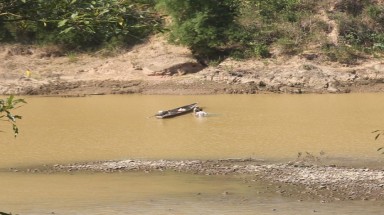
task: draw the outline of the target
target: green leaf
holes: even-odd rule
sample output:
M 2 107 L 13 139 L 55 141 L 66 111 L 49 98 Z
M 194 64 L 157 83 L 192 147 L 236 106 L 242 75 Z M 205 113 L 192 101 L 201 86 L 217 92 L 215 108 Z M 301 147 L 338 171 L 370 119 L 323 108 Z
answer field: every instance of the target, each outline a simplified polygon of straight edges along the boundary
M 78 15 L 77 11 L 75 14 L 74 12 L 71 16 L 72 19 L 77 19 Z
M 65 34 L 69 32 L 73 29 L 75 28 L 73 27 L 69 27 L 65 29 L 58 34 Z
M 7 100 L 7 105 L 8 107 L 12 107 L 14 96 L 15 95 L 11 95 Z
M 68 19 L 65 19 L 63 20 L 58 23 L 58 27 L 62 27 L 63 26 L 67 23 Z
M 104 9 L 99 15 L 102 15 L 109 12 L 109 10 L 108 9 Z
M 18 115 L 14 115 L 9 111 L 19 107 L 21 106 L 16 106 L 20 103 L 25 103 L 27 102 L 23 99 L 14 99 L 16 98 L 12 95 L 5 99 L 0 99 L 0 118 L 4 118 L 4 117 L 6 118 L 1 120 L 4 121 L 8 121 L 12 123 L 14 133 L 15 137 L 17 136 L 19 132 L 18 128 L 15 123 L 17 119 L 21 119 L 22 117 Z

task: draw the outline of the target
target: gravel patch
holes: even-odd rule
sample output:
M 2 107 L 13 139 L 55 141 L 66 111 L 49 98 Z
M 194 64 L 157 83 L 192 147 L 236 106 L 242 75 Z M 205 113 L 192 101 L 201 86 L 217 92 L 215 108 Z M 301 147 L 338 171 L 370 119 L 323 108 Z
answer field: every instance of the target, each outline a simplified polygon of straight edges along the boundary
M 266 164 L 263 160 L 247 159 L 226 159 L 224 160 L 136 160 L 104 161 L 88 163 L 79 163 L 64 165 L 55 165 L 35 172 L 47 172 L 51 173 L 60 172 L 103 172 L 107 173 L 137 171 L 142 171 L 148 173 L 156 171 L 171 171 L 195 174 L 214 175 L 237 175 L 244 176 L 247 181 L 262 181 L 270 183 L 276 187 L 276 191 L 286 196 L 295 196 L 299 198 L 303 198 L 322 199 L 322 201 L 348 200 L 384 200 L 384 169 L 357 168 L 347 167 L 340 167 L 333 165 L 328 166 L 312 164 L 307 164 L 300 162 L 293 162 L 274 164 Z

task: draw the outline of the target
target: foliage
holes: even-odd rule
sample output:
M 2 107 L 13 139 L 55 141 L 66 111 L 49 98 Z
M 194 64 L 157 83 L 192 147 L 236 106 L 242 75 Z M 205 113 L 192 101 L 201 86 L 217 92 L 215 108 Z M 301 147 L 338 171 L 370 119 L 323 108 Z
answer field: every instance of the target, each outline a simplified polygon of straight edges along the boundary
M 71 50 L 102 47 L 111 50 L 126 44 L 136 43 L 154 32 L 168 32 L 172 42 L 184 45 L 190 48 L 196 57 L 215 61 L 229 55 L 238 58 L 265 58 L 283 55 L 297 55 L 309 47 L 317 49 L 312 51 L 322 51 L 329 60 L 348 64 L 354 63 L 365 54 L 372 54 L 376 55 L 384 52 L 384 5 L 374 0 L 340 0 L 336 1 L 328 0 L 323 1 L 311 0 L 93 0 L 89 1 L 69 0 L 46 1 L 42 0 L 8 0 L 0 2 L 0 42 L 45 43 L 53 43 L 63 45 Z M 339 35 L 329 34 L 333 32 Z
M 345 16 L 339 20 L 339 29 L 340 35 L 345 41 L 348 44 L 356 46 L 372 46 L 374 42 L 374 38 L 372 36 L 374 33 L 374 29 L 370 28 L 367 24 L 361 21 L 360 22 L 360 18 L 353 18 Z
M 14 96 L 11 96 L 5 99 L 0 99 L 0 118 L 1 120 L 10 122 L 12 125 L 13 130 L 15 137 L 17 136 L 19 132 L 18 128 L 16 124 L 16 120 L 22 118 L 21 116 L 12 114 L 11 111 L 19 107 L 21 103 L 26 103 L 25 100 L 21 99 L 15 99 Z
M 363 11 L 365 6 L 370 4 L 371 3 L 370 0 L 343 0 L 336 2 L 335 9 L 346 13 L 351 15 L 356 16 L 360 15 Z
M 376 51 L 384 51 L 384 5 L 370 5 L 366 8 L 365 12 L 369 18 L 367 22 L 367 25 L 374 29 L 373 33 L 370 35 L 372 39 L 373 43 L 373 50 Z
M 252 48 L 253 55 L 257 56 L 258 57 L 265 58 L 270 57 L 271 54 L 270 53 L 268 49 L 268 46 L 264 44 L 250 44 L 253 45 Z
M 0 41 L 9 41 L 28 42 L 34 40 L 59 43 L 68 45 L 73 48 L 80 47 L 90 47 L 98 46 L 115 38 L 118 38 L 125 42 L 130 42 L 133 40 L 138 40 L 159 28 L 161 21 L 159 17 L 153 12 L 153 1 L 145 0 L 94 0 L 90 1 L 70 0 L 45 1 L 41 0 L 10 0 L 0 4 L 0 26 L 4 27 L 0 31 Z
M 257 8 L 258 13 L 264 21 L 269 22 L 274 22 L 277 20 L 282 20 L 286 21 L 293 22 L 297 21 L 298 17 L 297 9 L 300 2 L 300 0 L 271 0 L 267 1 L 263 0 L 251 0 L 253 1 L 249 1 Z
M 351 65 L 356 64 L 357 60 L 360 58 L 359 53 L 359 52 L 351 47 L 343 45 L 338 46 L 326 44 L 323 48 L 323 51 L 330 61 L 338 62 L 344 64 Z
M 262 50 L 273 50 L 274 53 L 263 56 L 288 55 L 297 55 L 308 47 L 323 47 L 323 51 L 329 60 L 349 64 L 354 64 L 364 53 L 380 52 L 384 51 L 384 6 L 372 0 L 341 0 L 336 2 L 332 1 L 298 0 L 251 0 L 247 1 L 242 1 L 238 21 L 243 27 L 246 36 L 241 44 L 243 50 L 247 57 L 261 57 L 258 47 L 267 47 Z M 328 41 L 329 35 L 332 31 L 332 27 L 337 27 L 339 32 L 338 39 L 338 44 L 328 45 L 333 41 Z M 320 16 L 325 15 L 332 21 L 336 21 L 336 25 L 332 26 Z M 335 9 L 332 13 L 327 12 L 333 5 Z
M 159 0 L 157 7 L 158 8 L 168 14 L 172 19 L 170 29 L 170 38 L 173 42 L 188 46 L 196 56 L 200 56 L 209 57 L 218 53 L 219 50 L 226 44 L 230 42 L 230 38 L 236 27 L 235 23 L 235 19 L 238 14 L 238 1 L 234 0 Z
M 267 1 L 259 0 L 252 0 L 248 1 L 243 1 L 241 8 L 241 15 L 238 20 L 247 33 L 241 44 L 247 51 L 252 56 L 265 58 L 271 56 L 270 49 L 277 46 L 282 54 L 293 54 L 300 50 L 301 44 L 305 42 L 304 38 L 307 33 L 299 24 L 306 15 L 303 11 L 307 3 L 305 4 L 298 0 L 271 0 Z
M 345 0 L 340 2 L 341 6 L 337 6 L 338 12 L 335 17 L 336 20 L 339 26 L 339 35 L 340 39 L 346 45 L 352 46 L 355 50 L 359 50 L 368 53 L 383 51 L 384 43 L 384 5 L 372 4 L 373 2 L 368 0 L 350 1 Z

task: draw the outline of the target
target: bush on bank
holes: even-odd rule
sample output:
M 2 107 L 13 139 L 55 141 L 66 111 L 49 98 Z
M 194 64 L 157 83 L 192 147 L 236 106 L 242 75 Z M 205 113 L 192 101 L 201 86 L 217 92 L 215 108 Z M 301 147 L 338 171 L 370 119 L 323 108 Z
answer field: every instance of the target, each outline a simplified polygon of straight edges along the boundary
M 171 41 L 188 46 L 196 56 L 211 57 L 219 54 L 227 48 L 234 42 L 233 36 L 237 37 L 234 32 L 235 28 L 237 31 L 238 27 L 235 19 L 239 14 L 240 1 L 234 0 L 166 0 L 159 0 L 157 6 L 158 9 L 171 17 L 171 21 L 169 26 L 170 30 L 169 35 Z
M 11 0 L 0 3 L 0 41 L 5 42 L 34 43 L 52 43 L 62 45 L 70 49 L 78 49 L 99 47 L 108 43 L 132 43 L 145 37 L 153 31 L 160 28 L 160 19 L 154 11 L 154 2 L 147 0 L 94 0 L 90 1 L 72 0 L 58 0 L 54 1 L 34 0 Z
M 337 1 L 329 0 L 320 1 L 312 0 L 94 0 L 90 1 L 70 0 L 45 1 L 41 0 L 9 0 L 0 3 L 0 42 L 11 42 L 43 44 L 50 43 L 58 44 L 71 50 L 79 50 L 112 46 L 120 46 L 143 41 L 151 34 L 159 32 L 167 32 L 171 42 L 189 47 L 195 55 L 208 60 L 229 55 L 238 58 L 266 58 L 278 55 L 295 55 L 310 51 L 316 52 L 324 56 L 324 60 L 336 61 L 348 64 L 354 63 L 365 55 L 382 55 L 384 50 L 384 3 L 376 0 L 341 0 Z

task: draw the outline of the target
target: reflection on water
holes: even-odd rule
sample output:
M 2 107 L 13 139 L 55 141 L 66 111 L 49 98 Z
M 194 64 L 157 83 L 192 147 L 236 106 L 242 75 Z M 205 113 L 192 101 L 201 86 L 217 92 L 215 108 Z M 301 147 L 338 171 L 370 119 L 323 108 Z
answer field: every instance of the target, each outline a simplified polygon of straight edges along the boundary
M 55 98 L 35 97 L 27 98 L 28 104 L 17 111 L 25 118 L 18 123 L 22 134 L 15 140 L 10 133 L 3 133 L 4 138 L 0 144 L 0 167 L 24 166 L 48 163 L 65 163 L 79 161 L 133 158 L 156 159 L 180 159 L 246 157 L 270 159 L 292 159 L 300 152 L 309 152 L 316 155 L 323 151 L 326 156 L 363 159 L 368 158 L 375 159 L 381 156 L 375 151 L 380 145 L 380 141 L 375 142 L 371 131 L 383 128 L 384 94 L 353 94 L 349 95 L 228 95 L 202 96 L 141 96 L 137 95 L 119 96 L 100 96 L 81 98 Z M 195 118 L 191 114 L 172 119 L 162 120 L 147 117 L 162 109 L 168 109 L 196 101 L 212 116 L 205 118 Z

